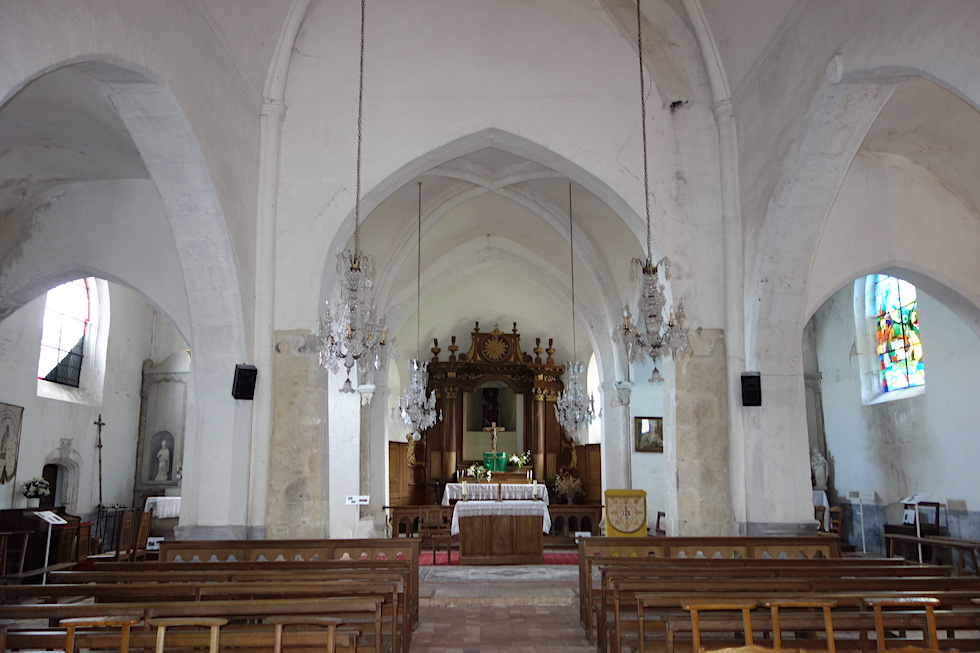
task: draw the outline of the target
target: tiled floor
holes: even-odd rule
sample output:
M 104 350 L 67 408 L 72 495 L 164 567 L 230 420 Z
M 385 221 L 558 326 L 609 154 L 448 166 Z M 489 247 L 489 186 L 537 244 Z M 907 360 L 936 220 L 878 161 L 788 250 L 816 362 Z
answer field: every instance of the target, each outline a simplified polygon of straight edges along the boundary
M 413 636 L 410 653 L 484 653 L 489 652 L 512 653 L 591 653 L 595 649 L 588 644 L 583 628 L 579 622 L 577 606 L 518 605 L 514 606 L 478 606 L 456 607 L 432 606 L 420 608 L 420 624 Z
M 579 621 L 577 567 L 548 565 L 529 567 L 445 567 L 424 576 L 420 586 L 420 624 L 413 637 L 410 653 L 526 653 L 549 652 L 590 653 L 595 649 L 587 643 L 584 630 Z M 425 578 L 437 579 L 443 582 L 425 582 Z

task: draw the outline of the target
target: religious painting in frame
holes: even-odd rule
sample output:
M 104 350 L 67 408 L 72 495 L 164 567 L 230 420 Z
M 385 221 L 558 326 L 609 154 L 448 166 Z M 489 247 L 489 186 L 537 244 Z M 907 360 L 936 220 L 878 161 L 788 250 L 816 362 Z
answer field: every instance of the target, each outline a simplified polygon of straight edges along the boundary
M 13 480 L 16 474 L 22 421 L 23 407 L 0 403 L 0 484 Z
M 663 442 L 663 417 L 634 417 L 635 452 L 644 452 L 663 453 L 664 449 Z

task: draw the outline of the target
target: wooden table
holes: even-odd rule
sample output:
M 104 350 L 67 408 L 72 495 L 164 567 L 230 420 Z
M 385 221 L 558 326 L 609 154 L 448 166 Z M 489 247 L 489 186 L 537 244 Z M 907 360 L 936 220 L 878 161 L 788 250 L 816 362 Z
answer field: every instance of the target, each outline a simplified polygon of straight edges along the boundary
M 460 535 L 460 551 L 459 564 L 483 565 L 502 564 L 543 564 L 543 533 L 550 531 L 551 521 L 547 506 L 541 501 L 468 501 L 456 503 L 451 532 Z

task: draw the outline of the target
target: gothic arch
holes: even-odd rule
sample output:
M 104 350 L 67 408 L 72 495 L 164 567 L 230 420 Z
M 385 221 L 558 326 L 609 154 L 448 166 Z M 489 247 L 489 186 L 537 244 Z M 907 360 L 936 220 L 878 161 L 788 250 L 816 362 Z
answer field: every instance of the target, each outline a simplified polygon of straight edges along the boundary
M 159 291 L 184 298 L 186 319 L 182 325 L 177 314 L 171 313 L 195 354 L 192 367 L 196 400 L 191 402 L 186 432 L 188 452 L 185 481 L 189 496 L 201 499 L 186 501 L 182 515 L 188 524 L 203 522 L 245 526 L 245 506 L 233 498 L 247 495 L 248 462 L 232 452 L 247 450 L 250 435 L 248 406 L 237 405 L 227 397 L 228 378 L 235 364 L 247 359 L 244 318 L 239 276 L 229 232 L 211 175 L 191 125 L 167 83 L 141 68 L 107 56 L 72 58 L 39 72 L 31 81 L 56 70 L 73 70 L 92 81 L 111 100 L 112 119 L 123 126 L 113 134 L 120 137 L 124 151 L 137 156 L 145 170 L 134 170 L 137 179 L 78 179 L 85 186 L 101 183 L 137 185 L 151 185 L 150 192 L 158 197 L 159 214 L 167 223 L 168 240 L 173 241 L 177 272 L 167 285 L 139 288 L 154 304 L 167 305 L 158 296 Z M 2 272 L 23 273 L 23 261 L 5 259 Z M 98 268 L 97 260 L 80 259 L 73 267 L 90 273 Z M 210 467 L 205 480 L 197 464 L 206 456 L 220 467 Z M 125 285 L 140 286 L 121 278 Z M 18 301 L 23 302 L 26 296 L 22 291 Z M 20 92 L 30 87 L 27 81 Z M 125 149 L 127 139 L 132 150 Z
M 73 438 L 62 438 L 59 448 L 49 452 L 45 458 L 45 464 L 53 464 L 58 466 L 61 491 L 61 498 L 67 514 L 77 514 L 77 507 L 80 471 L 82 460 L 80 455 L 72 446 Z

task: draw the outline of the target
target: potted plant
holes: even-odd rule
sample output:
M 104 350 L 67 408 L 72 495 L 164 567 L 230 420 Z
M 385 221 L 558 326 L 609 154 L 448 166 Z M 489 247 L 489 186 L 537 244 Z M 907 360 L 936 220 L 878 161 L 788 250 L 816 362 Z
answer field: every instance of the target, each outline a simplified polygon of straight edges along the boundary
M 574 476 L 566 469 L 561 469 L 556 476 L 555 483 L 556 493 L 564 498 L 565 503 L 570 504 L 574 503 L 576 497 L 582 493 L 582 480 Z
M 22 494 L 27 500 L 27 508 L 35 508 L 39 506 L 39 502 L 41 497 L 50 495 L 50 485 L 48 481 L 41 477 L 33 477 L 22 485 Z

